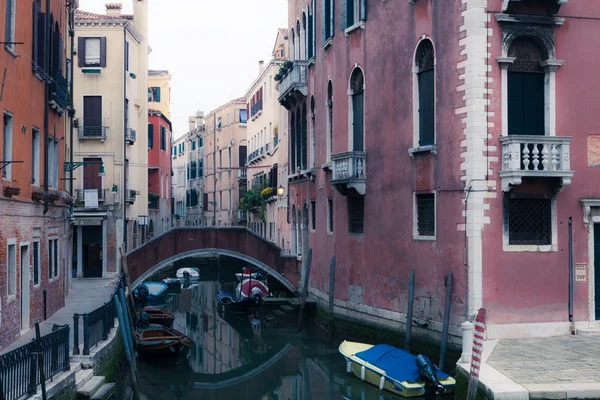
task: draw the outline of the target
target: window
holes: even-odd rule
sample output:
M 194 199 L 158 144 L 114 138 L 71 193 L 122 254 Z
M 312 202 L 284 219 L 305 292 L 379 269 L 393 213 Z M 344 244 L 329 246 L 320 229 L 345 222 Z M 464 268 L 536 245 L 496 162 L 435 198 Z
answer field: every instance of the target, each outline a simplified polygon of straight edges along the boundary
M 31 179 L 31 183 L 36 186 L 40 186 L 41 183 L 40 178 L 40 132 L 37 128 L 33 127 L 32 130 L 32 159 L 31 172 L 32 174 Z
M 84 137 L 97 138 L 101 138 L 105 136 L 105 133 L 103 125 L 103 121 L 102 96 L 84 96 L 83 101 L 83 127 L 80 126 L 80 132 Z
M 333 215 L 334 210 L 333 207 L 333 200 L 334 199 L 330 198 L 327 201 L 327 208 L 328 212 L 327 219 L 327 229 L 328 233 L 333 233 L 334 229 L 333 220 L 334 216 Z
M 191 150 L 194 151 L 196 150 L 196 142 L 197 141 L 193 140 L 191 142 Z
M 5 112 L 3 115 L 3 157 L 2 161 L 12 161 L 12 142 L 13 120 L 13 116 Z M 8 163 L 2 170 L 2 178 L 10 180 L 12 175 L 12 165 Z
M 203 137 L 199 137 L 198 140 L 198 148 L 202 148 L 203 146 Z
M 303 103 L 302 108 L 302 113 L 300 125 L 301 127 L 301 141 L 300 146 L 301 158 L 300 156 L 301 162 L 301 166 L 302 170 L 306 170 L 308 165 L 307 154 L 308 139 L 307 124 L 307 110 L 306 103 Z
M 232 193 L 231 189 L 229 189 L 228 196 L 228 209 L 231 210 L 232 208 Z
M 160 102 L 161 100 L 161 88 L 159 87 L 151 87 L 150 89 L 149 87 L 148 94 L 149 98 L 148 99 L 149 102 Z
M 58 177 L 59 155 L 59 145 L 58 141 L 54 137 L 50 137 L 48 143 L 49 148 L 48 151 L 49 159 L 48 157 L 49 179 L 49 186 L 57 190 L 59 181 Z
M 164 151 L 166 151 L 166 129 L 164 126 L 160 126 L 160 149 Z
M 218 117 L 217 122 L 217 129 L 221 129 L 222 127 L 222 122 L 221 117 Z
M 48 275 L 50 280 L 58 277 L 58 238 L 49 240 L 49 254 L 48 259 L 49 273 Z
M 418 110 L 418 146 L 422 146 L 433 145 L 435 140 L 435 103 L 434 62 L 435 58 L 433 45 L 431 41 L 427 40 L 423 40 L 419 46 L 416 54 L 417 84 L 418 88 L 417 93 L 416 110 Z
M 363 74 L 360 68 L 355 68 L 352 74 L 350 82 L 351 104 L 351 108 L 350 112 L 352 116 L 351 136 L 352 138 L 352 151 L 364 151 L 364 81 Z
M 106 37 L 78 37 L 78 47 L 77 51 L 78 57 L 78 67 L 106 67 Z
M 516 58 L 514 62 L 508 66 L 508 135 L 545 135 L 545 74 L 541 65 L 545 58 L 539 46 L 530 38 L 522 36 L 513 41 L 508 52 L 508 56 Z
M 129 42 L 125 41 L 125 71 L 129 71 L 129 59 L 130 61 L 129 54 L 129 49 L 130 47 Z
M 416 236 L 423 237 L 435 237 L 435 193 L 427 193 L 425 194 L 415 194 L 416 202 L 416 217 L 417 227 Z
M 316 40 L 315 33 L 316 4 L 316 0 L 312 0 L 312 6 L 309 11 L 308 18 L 308 31 L 307 48 L 307 52 L 308 56 L 307 59 L 311 59 L 315 57 L 315 44 Z
M 552 201 L 550 198 L 512 197 L 505 195 L 505 223 L 508 223 L 509 245 L 552 245 Z
M 176 156 L 177 154 L 177 145 L 174 145 L 173 148 L 173 156 Z
M 154 128 L 153 124 L 148 124 L 148 148 L 151 149 L 153 148 Z M 174 146 L 174 155 L 176 155 L 176 149 Z
M 231 117 L 229 112 L 227 115 L 227 125 L 229 126 L 231 123 Z
M 240 109 L 239 111 L 240 119 L 239 123 L 247 123 L 247 115 L 248 117 L 247 109 Z
M 354 234 L 362 234 L 364 226 L 364 196 L 356 197 L 348 196 L 348 213 L 349 229 L 349 233 Z
M 36 74 L 43 70 L 45 51 L 45 26 L 46 28 L 45 14 L 41 12 L 42 9 L 41 0 L 34 0 L 32 25 L 33 31 L 32 33 L 33 45 L 32 53 L 33 69 Z
M 199 178 L 203 176 L 203 161 L 201 158 L 198 162 L 198 171 L 197 175 Z
M 40 242 L 38 241 L 34 241 L 33 244 L 33 266 L 34 282 L 34 286 L 40 284 Z
M 342 15 L 341 13 L 342 30 L 352 27 L 360 22 L 366 20 L 366 0 L 346 0 L 344 9 L 344 2 L 342 2 Z
M 15 25 L 16 17 L 15 19 L 16 9 L 16 0 L 7 0 L 6 4 L 5 25 L 5 42 L 9 43 L 4 45 L 10 49 L 14 49 L 14 44 L 10 42 L 15 42 Z
M 316 200 L 311 200 L 311 228 L 314 232 L 316 229 Z
M 16 296 L 16 280 L 17 276 L 16 265 L 16 240 L 13 239 L 8 241 L 7 255 L 8 277 L 8 285 L 7 283 L 8 296 Z
M 223 195 L 222 191 L 219 191 L 219 209 L 222 210 L 223 210 L 223 202 L 222 195 Z
M 321 4 L 322 6 L 322 24 L 321 22 L 322 30 L 322 43 L 324 44 L 328 42 L 334 35 L 334 11 L 335 9 L 334 4 L 334 0 L 323 0 Z

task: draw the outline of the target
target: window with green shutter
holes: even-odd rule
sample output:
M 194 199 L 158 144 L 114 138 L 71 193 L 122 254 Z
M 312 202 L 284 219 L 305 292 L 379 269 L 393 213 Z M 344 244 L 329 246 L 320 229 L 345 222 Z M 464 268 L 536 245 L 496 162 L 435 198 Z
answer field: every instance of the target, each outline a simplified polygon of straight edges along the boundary
M 434 60 L 434 51 L 433 44 L 428 40 L 423 40 L 420 44 L 416 56 L 416 63 L 418 70 L 417 76 L 418 82 L 418 95 L 419 131 L 419 146 L 433 145 L 435 141 L 435 83 Z
M 153 138 L 154 128 L 153 124 L 148 123 L 148 148 L 151 149 L 153 148 Z

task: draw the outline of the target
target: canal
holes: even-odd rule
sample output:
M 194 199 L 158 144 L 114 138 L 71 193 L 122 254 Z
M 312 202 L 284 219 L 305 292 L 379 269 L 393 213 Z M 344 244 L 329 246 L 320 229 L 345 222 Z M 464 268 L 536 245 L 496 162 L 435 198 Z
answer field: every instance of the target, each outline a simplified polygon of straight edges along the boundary
M 278 299 L 270 299 L 247 314 L 227 314 L 215 299 L 219 289 L 234 293 L 239 280 L 234 275 L 245 266 L 236 260 L 221 257 L 217 260 L 188 259 L 178 263 L 152 277 L 149 281 L 159 281 L 167 277 L 174 277 L 178 268 L 194 266 L 200 271 L 199 280 L 186 289 L 171 290 L 157 304 L 160 308 L 172 312 L 176 318 L 172 327 L 194 340 L 185 362 L 173 366 L 138 357 L 137 362 L 140 392 L 146 399 L 299 400 L 326 399 L 333 400 L 398 399 L 402 398 L 361 381 L 352 375 L 347 374 L 344 360 L 337 349 L 343 339 L 374 343 L 387 343 L 400 346 L 401 335 L 394 335 L 386 341 L 386 333 L 381 330 L 347 325 L 338 326 L 332 338 L 322 327 L 328 325 L 318 322 L 318 312 L 314 309 L 306 310 L 307 321 L 302 332 L 297 329 L 299 310 L 298 301 L 272 278 L 267 278 L 267 283 Z M 416 343 L 415 348 L 437 362 L 439 348 L 433 344 Z M 448 357 L 449 373 L 454 374 L 453 367 L 460 353 L 450 350 Z

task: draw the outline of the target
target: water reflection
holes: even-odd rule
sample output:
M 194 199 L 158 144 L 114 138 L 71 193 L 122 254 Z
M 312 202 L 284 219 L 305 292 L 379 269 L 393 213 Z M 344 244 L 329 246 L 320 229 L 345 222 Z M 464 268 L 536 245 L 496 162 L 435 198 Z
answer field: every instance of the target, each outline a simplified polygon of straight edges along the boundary
M 393 400 L 401 398 L 385 392 L 381 393 L 378 388 L 364 383 L 345 372 L 345 363 L 336 348 L 330 348 L 309 333 L 298 333 L 295 327 L 281 323 L 281 316 L 274 320 L 272 310 L 268 308 L 261 309 L 262 313 L 255 311 L 250 315 L 238 315 L 224 314 L 219 308 L 215 298 L 216 292 L 229 283 L 216 281 L 201 281 L 191 289 L 184 289 L 168 297 L 162 307 L 175 315 L 174 328 L 193 339 L 194 343 L 188 357 L 188 363 L 174 367 L 161 365 L 138 359 L 138 370 L 140 374 L 140 388 L 144 396 L 149 399 L 258 400 L 306 400 L 319 399 L 340 400 L 344 399 L 361 400 L 373 399 L 382 400 Z

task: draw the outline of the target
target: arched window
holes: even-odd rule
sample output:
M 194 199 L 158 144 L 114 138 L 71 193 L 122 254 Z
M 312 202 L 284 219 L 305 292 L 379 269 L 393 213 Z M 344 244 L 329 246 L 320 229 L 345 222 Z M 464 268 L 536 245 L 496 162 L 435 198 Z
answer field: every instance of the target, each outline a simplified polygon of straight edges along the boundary
M 310 107 L 310 124 L 311 146 L 311 155 L 310 153 L 311 166 L 314 167 L 316 166 L 316 139 L 315 116 L 315 103 L 314 96 L 311 96 Z
M 290 154 L 291 162 L 292 174 L 294 174 L 296 170 L 296 156 L 295 158 L 296 150 L 296 120 L 295 113 L 293 112 L 291 113 L 290 140 Z
M 295 205 L 292 205 L 292 218 L 291 237 L 292 241 L 291 245 L 291 249 L 292 253 L 297 253 L 298 245 L 297 241 L 297 237 L 296 216 L 296 210 Z
M 307 60 L 307 51 L 308 47 L 307 32 L 307 19 L 305 11 L 302 15 L 302 34 L 301 41 L 302 39 L 302 44 L 301 51 L 302 49 L 301 59 L 303 60 Z
M 297 60 L 301 60 L 303 47 L 302 33 L 300 23 L 301 22 L 297 20 L 296 27 L 296 37 L 297 39 L 296 44 L 297 42 L 296 49 L 296 55 L 295 59 Z
M 326 107 L 327 107 L 327 161 L 329 162 L 331 158 L 331 155 L 333 151 L 333 94 L 332 83 L 330 80 L 328 83 Z
M 434 48 L 432 42 L 428 39 L 421 41 L 417 50 L 415 62 L 417 77 L 417 85 L 418 85 L 416 106 L 418 110 L 418 146 L 434 145 L 435 140 L 435 59 Z
M 351 107 L 350 112 L 352 116 L 351 137 L 351 151 L 364 151 L 364 79 L 362 71 L 360 68 L 355 68 L 351 76 L 350 83 Z
M 304 122 L 301 116 L 301 111 L 298 109 L 296 113 L 295 131 L 295 135 L 296 141 L 295 139 L 296 155 L 296 162 L 294 174 L 299 167 L 300 169 L 302 157 L 301 151 L 302 147 L 302 133 Z
M 540 64 L 547 58 L 540 47 L 532 38 L 525 36 L 520 36 L 513 41 L 509 47 L 508 56 L 515 58 L 514 62 L 508 66 L 508 135 L 545 135 L 545 74 Z
M 306 170 L 308 165 L 307 154 L 308 134 L 307 129 L 307 109 L 306 102 L 303 102 L 302 107 L 302 113 L 301 122 L 302 126 L 301 135 L 301 169 Z
M 290 60 L 293 61 L 295 60 L 295 43 L 296 45 L 295 36 L 295 31 L 293 27 L 291 30 L 290 39 L 291 37 L 290 54 Z

